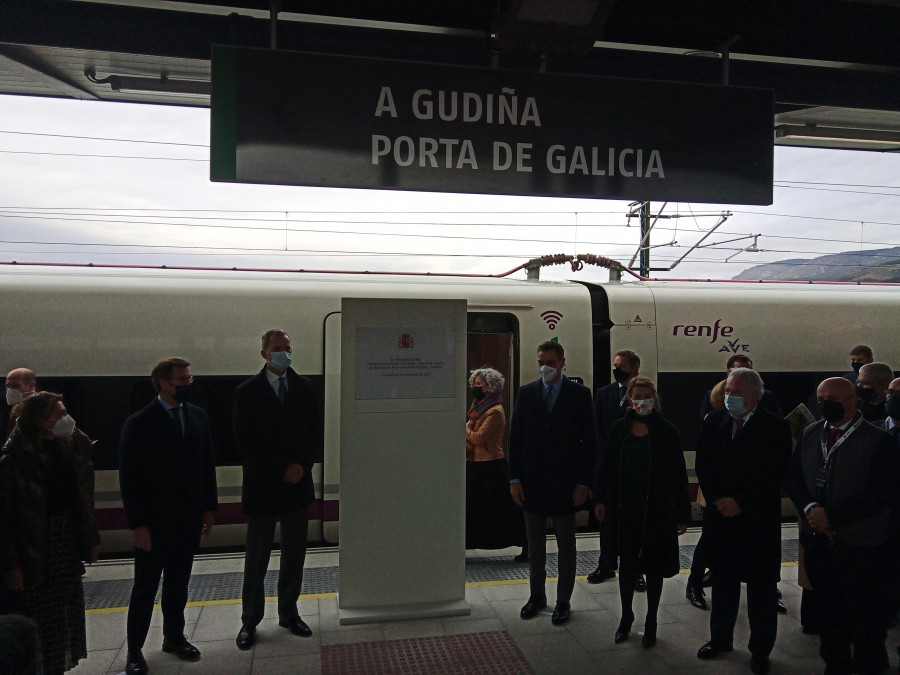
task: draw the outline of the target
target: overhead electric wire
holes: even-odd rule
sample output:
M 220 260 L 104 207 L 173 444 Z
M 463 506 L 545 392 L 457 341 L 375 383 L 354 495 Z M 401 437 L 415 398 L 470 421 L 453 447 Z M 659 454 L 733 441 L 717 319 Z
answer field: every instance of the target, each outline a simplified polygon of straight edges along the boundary
M 198 162 L 209 162 L 209 158 L 196 158 L 152 157 L 137 156 L 111 155 L 76 153 L 44 152 L 0 150 L 0 153 L 7 154 L 70 157 L 93 158 L 107 158 L 137 160 L 183 161 Z
M 0 134 L 58 138 L 62 138 L 82 140 L 100 141 L 132 143 L 192 147 L 209 148 L 209 144 L 199 144 L 163 141 L 112 138 L 46 133 L 30 132 L 10 130 L 0 130 Z

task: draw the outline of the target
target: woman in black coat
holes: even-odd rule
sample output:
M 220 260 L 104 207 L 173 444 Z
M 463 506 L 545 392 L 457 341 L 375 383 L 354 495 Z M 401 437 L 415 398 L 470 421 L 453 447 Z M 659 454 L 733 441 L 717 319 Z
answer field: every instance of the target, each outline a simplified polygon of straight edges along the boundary
M 628 639 L 634 617 L 632 606 L 635 576 L 646 574 L 648 607 L 642 644 L 649 648 L 656 643 L 657 613 L 664 579 L 680 572 L 678 536 L 684 533 L 691 516 L 687 476 L 680 438 L 676 427 L 660 416 L 658 398 L 653 381 L 639 376 L 630 382 L 627 391 L 630 408 L 624 417 L 613 424 L 594 482 L 595 515 L 599 521 L 607 520 L 611 529 L 614 555 L 619 557 L 619 586 L 623 617 L 615 634 L 615 643 L 621 643 Z

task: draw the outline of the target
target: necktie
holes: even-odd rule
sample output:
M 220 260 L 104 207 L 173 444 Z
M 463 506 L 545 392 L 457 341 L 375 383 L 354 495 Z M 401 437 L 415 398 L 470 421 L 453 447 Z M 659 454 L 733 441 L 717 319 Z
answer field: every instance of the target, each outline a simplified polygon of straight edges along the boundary
M 173 418 L 177 423 L 182 437 L 184 437 L 184 421 L 182 409 L 179 405 L 178 407 L 172 408 L 172 414 Z
M 279 401 L 283 404 L 285 400 L 286 390 L 286 385 L 285 378 L 286 377 L 282 376 L 278 378 L 279 385 L 278 390 L 278 397 Z
M 549 386 L 545 386 L 544 393 L 544 400 L 545 406 L 548 412 L 551 410 L 552 398 L 552 388 Z
M 829 437 L 826 443 L 826 449 L 831 450 L 835 443 L 842 433 L 842 431 L 840 428 L 832 427 L 829 431 Z
M 733 435 L 733 438 L 739 433 L 742 428 L 744 424 L 744 419 L 742 418 L 737 418 L 735 421 L 735 427 Z

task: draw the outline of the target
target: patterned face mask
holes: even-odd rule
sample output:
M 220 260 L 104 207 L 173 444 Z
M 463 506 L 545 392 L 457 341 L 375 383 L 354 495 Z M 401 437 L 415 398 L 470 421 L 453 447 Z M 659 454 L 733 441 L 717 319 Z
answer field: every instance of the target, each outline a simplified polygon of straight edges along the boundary
M 653 410 L 654 404 L 654 399 L 634 399 L 632 402 L 632 406 L 636 413 L 637 414 L 643 416 L 649 414 Z

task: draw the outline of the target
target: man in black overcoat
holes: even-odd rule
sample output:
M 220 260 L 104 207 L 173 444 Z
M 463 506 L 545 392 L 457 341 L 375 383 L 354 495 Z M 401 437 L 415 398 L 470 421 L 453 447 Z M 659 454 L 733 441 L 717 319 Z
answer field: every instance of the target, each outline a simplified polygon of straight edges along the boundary
M 751 670 L 755 673 L 769 673 L 769 655 L 774 645 L 777 629 L 777 609 L 772 600 L 776 595 L 781 559 L 780 493 L 791 452 L 792 442 L 788 423 L 757 404 L 763 393 L 763 383 L 757 372 L 747 368 L 734 368 L 728 376 L 725 388 L 725 408 L 711 412 L 702 423 L 696 457 L 696 472 L 707 503 L 704 513 L 704 535 L 707 539 L 709 566 L 713 573 L 713 602 L 710 620 L 711 639 L 698 652 L 698 658 L 709 659 L 733 648 L 733 632 L 739 607 L 741 583 L 746 582 L 750 634 Z
M 280 521 L 281 555 L 278 583 L 278 607 L 279 625 L 302 637 L 309 637 L 313 632 L 298 614 L 297 605 L 301 590 L 307 543 L 308 508 L 315 498 L 312 476 L 313 465 L 322 460 L 323 440 L 321 408 L 310 381 L 291 369 L 292 350 L 290 337 L 282 329 L 272 329 L 263 334 L 261 354 L 267 363 L 260 372 L 240 385 L 235 392 L 233 421 L 236 440 L 243 457 L 242 508 L 247 520 L 247 533 L 242 600 L 242 626 L 236 639 L 237 646 L 244 651 L 255 643 L 256 626 L 263 620 L 265 603 L 264 582 L 274 538 L 276 521 Z
M 208 536 L 212 528 L 217 504 L 216 476 L 209 421 L 204 410 L 187 402 L 193 378 L 187 360 L 171 357 L 159 361 L 152 371 L 151 378 L 158 395 L 151 403 L 127 419 L 121 434 L 119 476 L 122 499 L 128 526 L 134 538 L 134 581 L 127 618 L 127 674 L 132 675 L 147 673 L 147 665 L 141 652 L 150 626 L 153 607 L 160 579 L 164 574 L 161 604 L 163 618 L 163 651 L 174 653 L 181 659 L 194 660 L 200 656 L 199 650 L 188 642 L 183 633 L 185 624 L 184 615 L 193 560 L 202 534 Z
M 513 500 L 524 509 L 529 552 L 530 598 L 519 614 L 524 619 L 531 619 L 547 605 L 545 589 L 546 573 L 546 524 L 548 517 L 552 519 L 558 545 L 558 569 L 557 603 L 552 616 L 552 624 L 561 625 L 569 620 L 571 595 L 574 588 L 576 566 L 575 510 L 589 499 L 597 448 L 597 435 L 590 390 L 562 375 L 565 362 L 563 346 L 555 342 L 544 342 L 538 348 L 538 364 L 541 378 L 520 387 L 516 397 L 511 427 L 509 454 L 510 489 Z

